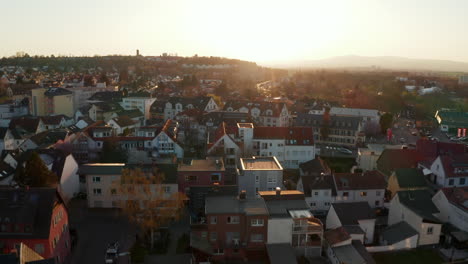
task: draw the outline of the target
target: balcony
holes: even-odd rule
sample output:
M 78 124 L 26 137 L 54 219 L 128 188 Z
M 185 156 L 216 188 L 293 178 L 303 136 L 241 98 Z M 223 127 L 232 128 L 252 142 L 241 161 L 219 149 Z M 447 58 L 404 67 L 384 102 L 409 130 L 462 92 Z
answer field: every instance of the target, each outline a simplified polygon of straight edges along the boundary
M 292 234 L 296 234 L 319 233 L 320 235 L 323 231 L 323 225 L 319 219 L 315 218 L 304 218 L 302 219 L 295 219 L 292 228 Z

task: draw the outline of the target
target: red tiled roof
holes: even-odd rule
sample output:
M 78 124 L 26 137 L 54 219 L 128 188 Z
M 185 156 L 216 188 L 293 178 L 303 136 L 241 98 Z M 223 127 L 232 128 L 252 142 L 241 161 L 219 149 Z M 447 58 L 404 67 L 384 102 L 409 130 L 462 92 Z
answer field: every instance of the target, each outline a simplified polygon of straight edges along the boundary
M 466 153 L 466 148 L 464 144 L 451 143 L 447 142 L 440 142 L 432 140 L 424 139 L 419 139 L 416 144 L 416 148 L 419 153 L 426 158 L 430 160 L 430 159 L 434 160 L 438 155 L 449 154 L 459 154 Z
M 416 168 L 418 163 L 425 158 L 415 149 L 385 149 L 377 161 L 377 166 L 380 171 L 390 177 L 392 171 L 398 168 Z
M 468 210 L 468 202 L 467 204 L 468 198 L 468 187 L 458 187 L 454 188 L 443 188 L 441 189 L 445 195 L 448 201 L 454 204 L 459 207 L 463 208 L 464 210 Z
M 199 116 L 203 114 L 204 112 L 204 111 L 197 109 L 194 108 L 192 109 L 185 110 L 177 114 L 177 116 L 187 115 L 188 116 Z
M 375 171 L 367 171 L 363 173 L 336 173 L 334 174 L 336 186 L 337 190 L 356 190 L 377 189 L 386 189 L 386 183 L 385 178 L 383 174 L 379 172 L 374 170 Z
M 296 145 L 314 145 L 313 136 L 313 129 L 310 127 L 254 127 L 254 139 L 277 139 L 292 140 L 296 140 Z
M 351 237 L 345 229 L 342 226 L 331 230 L 326 231 L 324 234 L 325 238 L 328 242 L 329 244 L 333 246 L 334 245 L 345 241 L 350 239 Z
M 468 170 L 468 154 L 461 154 L 459 155 L 446 155 L 440 156 L 441 160 L 445 173 L 446 177 L 463 177 L 468 176 L 468 172 L 456 173 L 455 172 L 455 168 L 460 168 Z

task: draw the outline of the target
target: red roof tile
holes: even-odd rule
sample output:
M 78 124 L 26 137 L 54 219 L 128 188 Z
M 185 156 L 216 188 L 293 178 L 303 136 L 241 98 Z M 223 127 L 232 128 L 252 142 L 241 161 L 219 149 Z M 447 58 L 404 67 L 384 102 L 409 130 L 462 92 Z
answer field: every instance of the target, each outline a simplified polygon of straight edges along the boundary
M 374 170 L 375 171 L 367 171 L 364 173 L 336 173 L 334 174 L 336 186 L 337 190 L 356 190 L 377 189 L 386 189 L 386 183 L 385 178 L 383 174 L 379 172 Z

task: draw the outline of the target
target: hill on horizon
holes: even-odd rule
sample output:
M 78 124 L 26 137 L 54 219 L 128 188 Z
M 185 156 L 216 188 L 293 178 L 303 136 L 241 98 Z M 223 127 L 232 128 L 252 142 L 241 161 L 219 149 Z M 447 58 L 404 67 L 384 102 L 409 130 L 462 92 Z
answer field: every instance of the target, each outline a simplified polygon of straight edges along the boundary
M 373 57 L 350 55 L 348 56 L 339 56 L 318 60 L 288 61 L 278 61 L 259 63 L 259 64 L 271 67 L 276 67 L 292 69 L 303 68 L 325 68 L 329 69 L 336 68 L 345 68 L 378 69 L 418 71 L 468 72 L 468 62 L 464 62 L 445 60 L 423 59 L 415 59 L 402 57 L 382 56 Z

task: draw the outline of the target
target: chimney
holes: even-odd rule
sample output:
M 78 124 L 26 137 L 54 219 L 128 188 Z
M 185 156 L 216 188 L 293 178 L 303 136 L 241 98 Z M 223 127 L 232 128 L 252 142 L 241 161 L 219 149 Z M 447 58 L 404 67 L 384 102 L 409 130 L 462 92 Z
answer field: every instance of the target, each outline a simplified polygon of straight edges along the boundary
M 281 195 L 281 188 L 280 187 L 276 187 L 276 195 L 279 196 Z
M 241 192 L 239 194 L 239 200 L 245 200 L 246 198 L 246 191 L 245 190 L 241 190 Z

